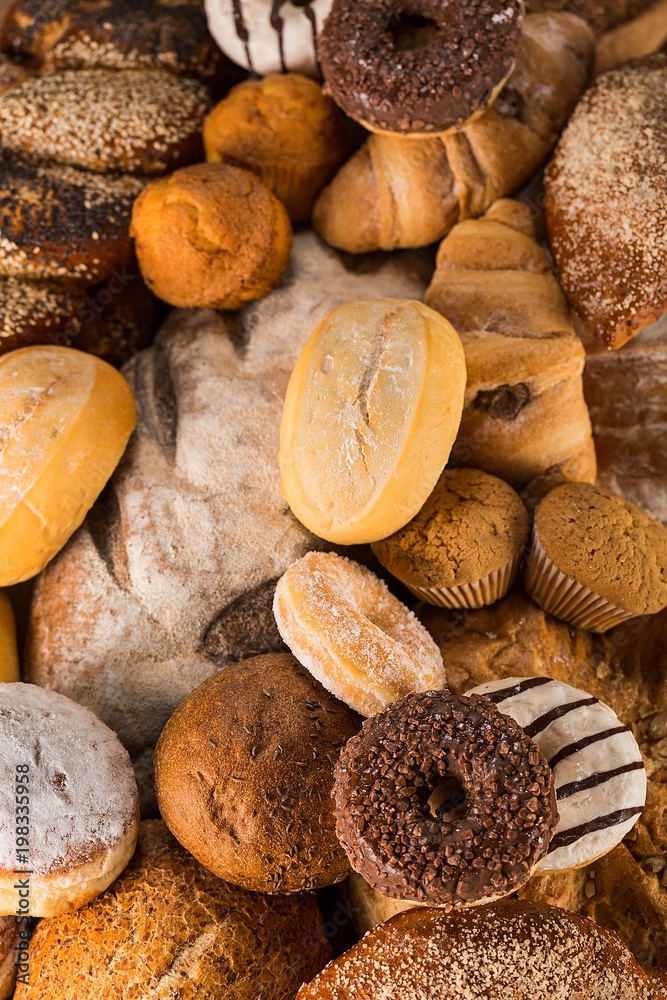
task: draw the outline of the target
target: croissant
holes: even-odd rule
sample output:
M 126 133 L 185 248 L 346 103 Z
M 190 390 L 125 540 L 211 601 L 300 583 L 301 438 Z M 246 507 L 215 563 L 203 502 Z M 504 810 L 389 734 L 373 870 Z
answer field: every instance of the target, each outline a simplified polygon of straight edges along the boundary
M 439 247 L 435 274 L 425 296 L 425 303 L 447 317 L 457 330 L 464 345 L 468 377 L 463 418 L 451 458 L 455 465 L 485 469 L 520 489 L 530 506 L 551 487 L 567 479 L 595 483 L 597 470 L 591 423 L 583 392 L 584 347 L 573 327 L 566 299 L 552 271 L 546 253 L 538 243 L 533 217 L 527 204 L 501 199 L 481 218 L 457 224 Z
M 567 12 L 545 12 L 526 16 L 516 65 L 510 79 L 492 108 L 464 130 L 433 138 L 419 139 L 373 134 L 343 166 L 315 204 L 313 226 L 329 244 L 351 253 L 424 246 L 442 238 L 458 221 L 481 215 L 494 201 L 518 190 L 529 180 L 548 155 L 591 75 L 594 58 L 594 37 L 585 22 Z

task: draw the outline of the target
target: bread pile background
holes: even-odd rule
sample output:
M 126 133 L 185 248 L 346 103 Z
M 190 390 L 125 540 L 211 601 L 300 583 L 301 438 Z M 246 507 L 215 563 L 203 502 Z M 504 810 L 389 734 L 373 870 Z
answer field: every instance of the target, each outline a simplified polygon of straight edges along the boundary
M 276 584 L 307 553 L 341 551 L 379 574 L 426 628 L 454 695 L 503 678 L 550 676 L 608 703 L 639 743 L 648 779 L 647 805 L 637 824 L 609 854 L 579 869 L 533 877 L 517 893 L 525 903 L 571 910 L 615 931 L 661 992 L 667 977 L 667 611 L 638 616 L 599 635 L 552 617 L 525 593 L 519 573 L 525 537 L 500 600 L 478 608 L 416 604 L 419 588 L 392 578 L 380 531 L 371 551 L 364 534 L 334 537 L 286 489 L 280 425 L 288 384 L 309 336 L 337 309 L 356 300 L 418 300 L 447 318 L 460 337 L 467 374 L 449 465 L 493 474 L 512 487 L 530 512 L 560 482 L 599 483 L 667 526 L 667 319 L 650 324 L 619 350 L 608 351 L 572 310 L 547 253 L 540 172 L 594 73 L 667 45 L 667 8 L 661 3 L 530 3 L 513 73 L 493 105 L 462 131 L 413 141 L 361 129 L 322 109 L 319 85 L 290 75 L 233 103 L 217 103 L 245 73 L 214 45 L 198 0 L 112 0 L 110 24 L 84 2 L 23 3 L 35 16 L 2 35 L 0 121 L 0 383 L 26 346 L 74 347 L 120 367 L 137 408 L 114 421 L 123 389 L 87 358 L 52 384 L 67 398 L 70 379 L 111 380 L 105 398 L 78 420 L 82 454 L 98 453 L 80 498 L 39 500 L 32 558 L 3 584 L 38 577 L 0 594 L 0 682 L 23 681 L 77 702 L 116 734 L 133 765 L 140 807 L 108 854 L 138 840 L 137 852 L 119 880 L 105 867 L 105 891 L 85 907 L 39 921 L 31 943 L 30 988 L 19 982 L 15 997 L 145 996 L 146 983 L 164 997 L 253 996 L 289 1000 L 337 953 L 406 905 L 377 895 L 355 872 L 337 889 L 350 867 L 333 830 L 327 762 L 380 706 L 336 701 L 291 657 L 274 610 Z M 188 735 L 197 725 L 213 746 L 238 724 L 248 736 L 239 752 L 254 758 L 253 720 L 283 669 L 283 697 L 268 714 L 271 787 L 226 788 L 225 851 L 205 827 L 217 804 L 196 814 L 202 787 L 223 787 L 215 757 Z M 251 173 L 241 161 L 233 125 L 293 100 L 305 120 L 303 136 L 275 126 L 276 143 Z M 313 730 L 314 758 L 301 774 L 316 846 L 294 834 L 305 808 L 279 768 L 284 744 L 294 759 L 311 748 L 281 729 L 282 717 Z M 13 974 L 5 956 L 18 939 L 9 919 L 0 918 L 0 997 L 12 996 Z M 83 27 L 54 47 L 42 24 L 57 21 L 65 5 Z M 350 996 L 347 966 L 299 997 Z M 154 748 L 170 719 L 157 779 L 169 794 L 155 795 Z M 272 171 L 275 148 L 290 153 L 294 141 L 298 162 Z M 171 821 L 185 801 L 192 802 L 193 823 Z M 65 522 L 57 540 L 43 527 L 51 518 Z M 248 679 L 232 667 L 255 656 Z M 262 811 L 268 804 L 273 825 L 268 840 Z M 148 981 L 134 972 L 142 963 L 152 970 Z M 7 596 L 18 614 L 18 640 Z

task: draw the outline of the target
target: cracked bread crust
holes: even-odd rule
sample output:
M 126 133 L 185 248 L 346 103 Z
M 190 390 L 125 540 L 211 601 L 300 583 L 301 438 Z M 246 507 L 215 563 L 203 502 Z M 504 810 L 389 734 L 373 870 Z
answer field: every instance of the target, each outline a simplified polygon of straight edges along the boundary
M 185 1000 L 220 995 L 236 1000 L 262 996 L 270 1000 L 291 1000 L 300 984 L 320 971 L 330 954 L 315 898 L 309 895 L 281 898 L 256 895 L 226 884 L 209 873 L 179 846 L 161 821 L 149 821 L 141 824 L 137 853 L 124 873 L 104 895 L 82 910 L 41 922 L 30 943 L 30 985 L 18 984 L 16 1000 L 42 1000 L 57 995 L 60 1000 L 115 1000 L 121 993 L 125 1000 L 139 1000 L 151 996 L 178 996 Z

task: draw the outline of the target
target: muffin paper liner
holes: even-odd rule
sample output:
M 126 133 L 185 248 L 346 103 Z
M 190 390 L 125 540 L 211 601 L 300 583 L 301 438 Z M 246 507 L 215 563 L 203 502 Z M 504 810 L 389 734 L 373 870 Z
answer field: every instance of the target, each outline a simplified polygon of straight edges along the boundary
M 422 588 L 407 585 L 409 590 L 416 596 L 427 603 L 451 609 L 474 609 L 493 604 L 506 595 L 517 577 L 522 555 L 518 555 L 508 562 L 505 566 L 473 583 L 445 588 Z
M 613 604 L 559 570 L 543 548 L 535 527 L 533 529 L 530 552 L 528 556 L 525 577 L 525 586 L 528 593 L 543 610 L 579 628 L 600 633 L 635 617 L 635 613 L 629 612 Z

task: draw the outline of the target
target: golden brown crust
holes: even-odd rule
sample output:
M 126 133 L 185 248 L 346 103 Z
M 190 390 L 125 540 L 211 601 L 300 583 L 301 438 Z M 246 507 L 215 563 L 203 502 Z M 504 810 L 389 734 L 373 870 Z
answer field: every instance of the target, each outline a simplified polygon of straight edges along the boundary
M 483 1000 L 496 996 L 508 1000 L 572 1000 L 580 996 L 590 1000 L 653 1000 L 649 979 L 616 935 L 585 918 L 559 909 L 514 901 L 445 914 L 437 908 L 418 908 L 401 913 L 374 930 L 297 993 L 297 1000 L 372 1000 L 382 994 L 383 1000 Z
M 527 11 L 532 12 L 551 10 L 558 10 L 567 11 L 580 17 L 590 25 L 597 36 L 636 17 L 653 4 L 656 0 L 527 0 Z
M 155 330 L 156 319 L 155 300 L 137 274 L 127 273 L 113 278 L 106 284 L 87 289 L 82 286 L 52 281 L 28 281 L 15 277 L 0 277 L 0 353 L 40 344 L 51 344 L 84 350 L 119 366 L 148 343 Z
M 562 573 L 619 608 L 639 615 L 656 613 L 667 606 L 667 529 L 629 502 L 607 490 L 585 483 L 566 483 L 551 491 L 536 509 L 535 530 L 546 555 Z
M 237 85 L 206 119 L 204 133 L 207 161 L 226 162 L 252 170 L 285 205 L 293 222 L 303 223 L 308 221 L 316 197 L 349 154 L 350 140 L 343 118 L 331 100 L 323 95 L 319 84 L 299 74 L 272 74 L 260 80 L 249 80 Z
M 528 514 L 520 498 L 510 486 L 496 477 L 476 469 L 452 469 L 444 471 L 433 492 L 420 512 L 406 526 L 387 538 L 373 544 L 373 551 L 384 567 L 409 587 L 452 587 L 473 583 L 505 566 L 520 555 L 528 537 Z
M 358 716 L 326 692 L 316 680 L 288 654 L 268 654 L 226 668 L 197 688 L 173 714 L 159 741 L 155 760 L 156 792 L 161 813 L 174 834 L 201 863 L 222 878 L 255 892 L 288 893 L 327 885 L 343 879 L 350 867 L 336 838 L 332 796 L 333 768 L 341 747 L 360 728 Z
M 143 822 L 137 852 L 124 874 L 103 896 L 79 912 L 41 922 L 31 941 L 29 985 L 18 984 L 17 1000 L 45 1000 L 56 995 L 62 1000 L 111 1000 L 121 995 L 128 1000 L 140 1000 L 148 996 L 178 996 L 186 1000 L 207 996 L 223 996 L 236 1000 L 262 996 L 270 1000 L 291 1000 L 302 981 L 318 972 L 330 953 L 315 900 L 306 894 L 286 899 L 249 894 L 212 876 L 178 845 L 161 821 Z
M 152 183 L 135 202 L 131 229 L 144 280 L 157 296 L 172 305 L 188 308 L 238 309 L 253 300 L 262 297 L 278 286 L 289 261 L 292 239 L 291 225 L 285 208 L 250 171 L 225 164 L 199 164 Z
M 0 275 L 39 280 L 75 281 L 87 284 L 109 281 L 117 271 L 124 278 L 127 270 L 136 272 L 136 261 L 133 244 L 129 234 L 129 223 L 133 201 L 145 185 L 140 179 L 103 177 L 66 167 L 36 167 L 0 160 L 0 212 L 3 222 L 0 244 Z
M 0 139 L 5 157 L 36 164 L 57 163 L 101 173 L 121 173 L 143 175 L 159 175 L 196 161 L 203 155 L 201 132 L 205 115 L 210 106 L 208 92 L 199 81 L 181 79 L 163 71 L 84 69 L 59 71 L 28 79 L 0 97 Z
M 39 65 L 45 70 L 103 67 L 114 69 L 158 68 L 207 80 L 215 76 L 224 59 L 209 35 L 201 4 L 198 0 L 108 0 L 104 3 L 91 3 L 86 0 L 15 0 L 4 23 L 0 43 L 3 50 L 24 61 Z
M 602 75 L 584 95 L 565 130 L 546 175 L 546 217 L 550 245 L 566 295 L 578 314 L 604 346 L 617 349 L 667 311 L 667 176 L 664 165 L 667 154 L 667 52 L 637 60 Z

